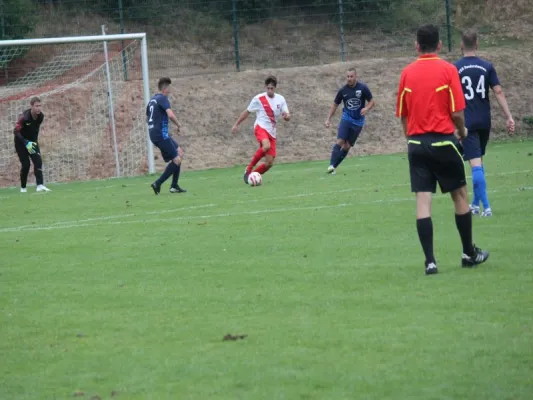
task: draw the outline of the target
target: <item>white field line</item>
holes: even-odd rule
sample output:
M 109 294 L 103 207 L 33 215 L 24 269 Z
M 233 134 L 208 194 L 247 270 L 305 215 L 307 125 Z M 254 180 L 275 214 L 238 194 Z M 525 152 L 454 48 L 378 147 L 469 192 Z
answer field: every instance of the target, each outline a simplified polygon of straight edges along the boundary
M 238 212 L 220 213 L 215 214 L 182 216 L 169 218 L 138 219 L 126 221 L 109 221 L 112 219 L 127 218 L 129 217 L 142 216 L 142 214 L 128 214 L 118 215 L 74 221 L 66 221 L 43 225 L 39 226 L 35 225 L 14 227 L 0 229 L 0 233 L 28 231 L 50 230 L 109 225 L 133 224 L 138 223 L 142 224 L 156 222 L 182 221 L 185 220 L 200 219 L 221 218 L 284 212 L 328 209 L 344 207 L 354 205 L 354 203 L 341 203 L 334 205 L 321 205 L 298 207 L 274 208 Z M 401 202 L 414 202 L 415 198 L 414 196 L 406 198 L 395 198 L 358 202 L 357 205 L 383 204 Z M 209 205 L 170 210 L 156 211 L 143 214 L 155 215 L 187 209 L 216 206 L 214 203 Z M 492 196 L 492 198 L 507 197 L 517 194 L 517 192 L 505 192 L 505 194 L 498 196 Z M 488 193 L 499 192 L 495 190 Z M 443 199 L 448 197 L 439 197 Z
M 49 230 L 96 226 L 109 225 L 133 224 L 138 223 L 143 224 L 155 222 L 161 222 L 178 221 L 196 219 L 220 218 L 237 216 L 250 215 L 285 212 L 296 211 L 315 210 L 344 207 L 352 205 L 348 203 L 339 204 L 327 206 L 318 206 L 298 207 L 266 209 L 231 213 L 226 213 L 212 214 L 193 216 L 183 216 L 171 218 L 163 218 L 145 219 L 125 221 L 107 221 L 103 220 L 99 222 L 96 221 L 83 223 L 76 223 L 74 220 L 72 224 L 60 224 L 62 225 L 52 224 L 48 225 L 24 227 L 25 228 L 17 227 L 0 229 L 0 233 L 11 232 Z
M 89 222 L 104 221 L 114 219 L 127 218 L 146 215 L 162 214 L 166 213 L 177 212 L 185 210 L 198 209 L 202 208 L 213 207 L 217 204 L 205 204 L 207 205 L 202 205 L 186 207 L 172 209 L 141 213 L 119 214 L 107 216 L 97 217 L 78 220 L 63 221 L 59 221 L 51 223 L 46 225 L 52 227 L 64 225 L 81 224 Z M 17 227 L 9 228 L 4 228 L 0 229 L 0 232 L 18 230 L 23 230 L 36 227 L 36 225 L 26 225 Z
M 125 183 L 105 185 L 93 187 L 92 189 L 96 190 L 118 188 L 123 186 L 134 187 L 146 186 L 146 183 L 135 182 L 135 184 L 131 183 Z M 291 171 L 320 171 L 324 169 L 323 167 L 308 167 L 310 168 L 298 169 L 292 169 L 288 171 L 280 170 L 274 170 L 270 173 L 273 175 L 283 175 Z M 516 171 L 512 171 L 497 173 L 489 173 L 485 175 L 488 177 L 521 174 L 533 172 L 533 170 L 518 170 Z M 56 186 L 64 186 L 69 185 L 69 182 L 59 182 L 48 185 L 52 188 Z M 215 177 L 211 178 L 207 177 L 198 177 L 194 178 L 189 178 L 193 180 L 204 180 L 219 179 Z M 19 190 L 18 185 L 6 188 L 0 190 Z M 110 181 L 122 178 L 109 178 L 102 181 Z M 409 186 L 409 183 L 393 185 L 395 186 Z M 318 178 L 321 179 L 325 178 L 325 172 Z M 74 189 L 65 189 L 64 191 L 74 191 Z M 33 192 L 30 194 L 43 194 Z M 376 188 L 370 188 L 367 190 L 372 190 Z M 84 182 L 75 182 L 79 184 Z M 466 176 L 471 179 L 470 175 Z M 0 198 L 7 198 L 6 196 Z M 357 163 L 355 166 L 359 166 Z M 365 188 L 360 190 L 366 190 Z

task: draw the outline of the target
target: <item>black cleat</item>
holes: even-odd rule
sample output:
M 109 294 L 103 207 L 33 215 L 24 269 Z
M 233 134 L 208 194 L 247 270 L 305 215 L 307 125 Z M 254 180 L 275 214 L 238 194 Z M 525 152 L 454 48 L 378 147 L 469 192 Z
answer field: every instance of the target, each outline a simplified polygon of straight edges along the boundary
M 478 248 L 474 245 L 473 246 L 474 254 L 471 256 L 464 254 L 462 256 L 462 267 L 465 268 L 471 268 L 483 263 L 489 258 L 489 253 L 488 251 L 484 251 Z
M 188 191 L 182 188 L 179 185 L 175 187 L 171 187 L 169 191 L 171 192 L 169 193 L 185 193 Z
M 428 275 L 436 274 L 438 273 L 438 269 L 436 264 L 432 262 L 432 263 L 425 262 L 425 274 Z
M 247 171 L 245 171 L 244 176 L 243 176 L 245 184 L 248 184 L 248 178 L 250 173 Z
M 160 193 L 160 185 L 157 184 L 157 182 L 155 182 L 151 184 L 151 186 L 155 194 L 155 195 L 159 195 Z

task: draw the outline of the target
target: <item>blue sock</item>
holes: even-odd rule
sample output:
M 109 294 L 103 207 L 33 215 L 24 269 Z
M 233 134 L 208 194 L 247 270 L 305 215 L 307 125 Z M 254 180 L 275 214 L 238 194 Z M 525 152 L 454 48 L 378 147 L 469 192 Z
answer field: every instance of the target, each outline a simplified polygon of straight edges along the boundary
M 175 171 L 177 166 L 174 162 L 170 162 L 167 166 L 165 170 L 156 182 L 159 184 L 157 185 L 162 185 Z
M 350 150 L 346 150 L 342 149 L 341 148 L 339 157 L 336 163 L 335 165 L 334 163 L 334 167 L 337 168 L 340 163 L 344 160 L 347 155 L 349 151 Z
M 177 188 L 178 184 L 178 180 L 179 178 L 181 165 L 176 165 L 175 169 L 173 173 L 172 182 L 171 187 Z
M 330 160 L 330 165 L 335 166 L 340 155 L 341 147 L 339 144 L 335 144 L 333 147 Z
M 483 208 L 485 209 L 490 208 L 487 193 L 486 186 L 486 182 L 484 174 L 482 167 L 472 167 L 472 175 L 474 190 L 474 199 L 478 198 L 477 199 L 483 203 Z

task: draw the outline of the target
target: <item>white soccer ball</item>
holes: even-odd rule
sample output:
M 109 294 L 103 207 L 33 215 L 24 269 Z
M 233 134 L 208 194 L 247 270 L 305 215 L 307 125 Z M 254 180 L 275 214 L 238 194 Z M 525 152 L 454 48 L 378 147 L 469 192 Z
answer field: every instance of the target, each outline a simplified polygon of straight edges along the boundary
M 260 173 L 256 172 L 251 172 L 248 177 L 248 181 L 249 185 L 254 186 L 258 186 L 262 184 L 262 177 Z

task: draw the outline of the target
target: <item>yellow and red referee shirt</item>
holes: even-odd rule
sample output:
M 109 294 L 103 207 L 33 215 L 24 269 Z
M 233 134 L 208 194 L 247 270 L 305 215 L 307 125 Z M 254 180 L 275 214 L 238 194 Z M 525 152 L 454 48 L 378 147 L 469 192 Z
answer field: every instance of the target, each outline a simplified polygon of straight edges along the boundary
M 451 134 L 455 132 L 455 126 L 452 117 L 452 113 L 464 110 L 466 105 L 457 69 L 454 65 L 440 58 L 435 54 L 426 54 L 421 56 L 415 61 L 404 68 L 401 75 L 397 99 L 396 117 L 407 117 L 407 132 L 408 136 L 431 133 Z

